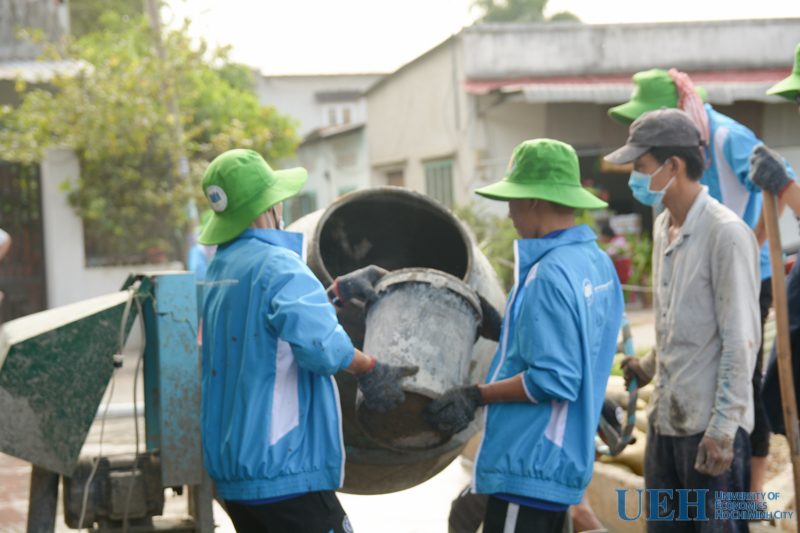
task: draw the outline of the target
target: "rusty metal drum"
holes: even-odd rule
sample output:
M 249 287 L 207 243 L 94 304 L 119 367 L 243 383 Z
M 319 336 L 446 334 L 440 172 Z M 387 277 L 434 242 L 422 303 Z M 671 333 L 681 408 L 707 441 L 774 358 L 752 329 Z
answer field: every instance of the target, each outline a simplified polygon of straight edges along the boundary
M 432 449 L 445 444 L 452 436 L 437 431 L 422 419 L 422 413 L 431 401 L 452 387 L 467 384 L 473 348 L 482 320 L 480 301 L 476 292 L 454 276 L 431 269 L 417 269 L 411 268 L 388 273 L 375 287 L 380 298 L 367 309 L 364 350 L 387 364 L 419 367 L 419 372 L 414 376 L 403 378 L 402 385 L 407 400 L 393 410 L 384 413 L 370 410 L 363 404 L 361 394 L 357 395 L 356 418 L 362 430 L 379 444 L 398 451 L 414 452 Z

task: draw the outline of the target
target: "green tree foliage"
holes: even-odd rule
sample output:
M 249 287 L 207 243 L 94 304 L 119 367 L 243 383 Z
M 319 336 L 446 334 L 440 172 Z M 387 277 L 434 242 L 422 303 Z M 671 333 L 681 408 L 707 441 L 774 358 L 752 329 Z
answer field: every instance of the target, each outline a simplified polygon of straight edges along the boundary
M 545 22 L 568 21 L 580 21 L 578 16 L 568 11 L 558 12 L 548 19 L 543 12 L 549 0 L 475 0 L 472 6 L 480 11 L 483 15 L 478 19 L 482 22 Z
M 472 202 L 470 205 L 454 207 L 454 213 L 471 228 L 474 233 L 480 249 L 489 260 L 497 273 L 504 288 L 508 292 L 514 284 L 514 262 L 513 241 L 519 238 L 511 220 L 507 217 L 501 217 L 487 213 Z
M 71 33 L 78 38 L 94 31 L 103 29 L 101 18 L 106 11 L 112 10 L 118 13 L 121 17 L 129 19 L 143 15 L 144 9 L 142 0 L 70 0 L 69 5 Z
M 248 148 L 260 152 L 270 164 L 292 155 L 298 141 L 293 120 L 259 104 L 257 97 L 247 88 L 249 71 L 229 64 L 226 48 L 209 51 L 204 42 L 189 38 L 187 21 L 181 29 L 165 31 L 163 37 L 168 59 L 160 62 L 153 49 L 147 22 L 143 16 L 126 17 L 110 11 L 100 18 L 102 29 L 48 49 L 47 56 L 82 61 L 85 66 L 79 75 L 57 77 L 50 82 L 54 90 L 33 89 L 25 93 L 23 103 L 16 109 L 4 108 L 0 116 L 0 159 L 23 162 L 40 162 L 44 148 L 54 145 L 72 146 L 79 158 L 82 173 L 70 191 L 70 201 L 85 222 L 88 255 L 104 255 L 130 261 L 149 248 L 159 248 L 179 259 L 183 241 L 180 229 L 190 227 L 186 207 L 194 198 L 200 206 L 205 204 L 200 184 L 205 168 L 216 155 L 231 148 Z M 178 95 L 181 117 L 170 116 L 165 108 L 168 75 L 173 79 Z M 190 174 L 187 179 L 178 177 L 174 157 L 182 152 L 190 159 Z M 169 129 L 179 119 L 184 130 L 184 147 L 176 146 Z

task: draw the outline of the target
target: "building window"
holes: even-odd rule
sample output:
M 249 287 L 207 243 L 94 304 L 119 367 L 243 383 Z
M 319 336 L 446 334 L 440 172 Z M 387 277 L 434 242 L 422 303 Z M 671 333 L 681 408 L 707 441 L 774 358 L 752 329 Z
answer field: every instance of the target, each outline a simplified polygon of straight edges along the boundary
M 386 173 L 387 180 L 387 184 L 390 186 L 404 187 L 404 174 L 402 170 L 396 170 Z
M 345 124 L 349 124 L 351 121 L 351 112 L 350 108 L 346 107 L 342 109 L 342 123 Z
M 353 185 L 349 185 L 347 186 L 342 186 L 338 188 L 338 195 L 339 197 L 344 196 L 344 195 L 354 191 L 357 190 L 357 186 Z
M 331 126 L 335 126 L 337 123 L 337 115 L 336 108 L 331 107 L 328 111 L 328 125 Z
M 440 202 L 448 207 L 453 207 L 453 159 L 425 162 L 426 193 L 431 197 Z
M 298 195 L 286 201 L 284 205 L 284 221 L 286 225 L 290 224 L 317 209 L 316 192 L 310 191 Z

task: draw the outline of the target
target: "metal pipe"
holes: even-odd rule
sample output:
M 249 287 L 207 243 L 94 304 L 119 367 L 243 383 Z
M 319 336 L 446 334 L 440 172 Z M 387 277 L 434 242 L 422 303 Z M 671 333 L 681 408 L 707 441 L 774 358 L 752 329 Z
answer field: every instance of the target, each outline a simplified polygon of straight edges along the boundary
M 59 474 L 34 465 L 31 474 L 30 494 L 27 527 L 27 533 L 53 533 L 55 529 L 56 513 L 58 494 Z

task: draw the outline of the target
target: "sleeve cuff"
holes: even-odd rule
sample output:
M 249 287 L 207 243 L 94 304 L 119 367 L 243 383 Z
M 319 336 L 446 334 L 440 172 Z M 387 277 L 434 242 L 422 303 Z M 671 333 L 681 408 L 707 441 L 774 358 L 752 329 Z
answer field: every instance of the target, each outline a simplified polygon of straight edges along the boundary
M 351 343 L 348 355 L 345 356 L 341 363 L 339 367 L 339 371 L 343 370 L 350 366 L 354 358 L 355 353 L 355 349 Z
M 522 388 L 525 389 L 525 394 L 532 403 L 539 403 L 539 399 L 538 401 L 531 392 L 531 391 L 528 387 L 528 381 L 527 374 L 523 372 L 522 375 Z
M 738 430 L 739 424 L 716 414 L 714 414 L 711 419 L 707 428 L 703 434 L 718 441 L 732 441 L 735 437 Z
M 647 354 L 640 359 L 640 368 L 652 379 L 654 376 L 656 368 L 656 350 L 654 346 Z

